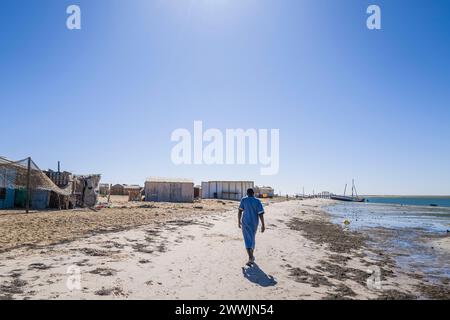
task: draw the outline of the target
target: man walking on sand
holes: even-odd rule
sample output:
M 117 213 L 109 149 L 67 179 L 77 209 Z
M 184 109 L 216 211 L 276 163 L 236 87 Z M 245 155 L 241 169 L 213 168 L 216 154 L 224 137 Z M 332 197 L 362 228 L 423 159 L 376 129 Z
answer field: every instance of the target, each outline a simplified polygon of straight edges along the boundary
M 262 204 L 260 200 L 254 197 L 254 190 L 250 188 L 247 191 L 247 196 L 242 199 L 240 203 L 238 214 L 238 224 L 242 231 L 245 244 L 249 259 L 246 265 L 251 266 L 255 261 L 254 253 L 255 243 L 255 239 L 256 233 L 258 228 L 259 220 L 261 220 L 261 232 L 264 233 L 265 229 L 264 214 L 264 210 Z

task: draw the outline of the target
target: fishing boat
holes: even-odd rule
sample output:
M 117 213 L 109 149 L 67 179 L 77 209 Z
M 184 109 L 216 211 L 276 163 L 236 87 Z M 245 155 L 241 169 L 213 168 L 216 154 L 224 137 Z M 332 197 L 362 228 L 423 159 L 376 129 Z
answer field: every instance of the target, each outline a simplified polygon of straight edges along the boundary
M 340 201 L 353 202 L 365 202 L 365 199 L 358 196 L 354 182 L 354 180 L 352 180 L 352 193 L 351 197 L 346 195 L 347 184 L 345 185 L 344 194 L 343 196 L 336 195 L 332 195 L 331 198 L 331 199 Z

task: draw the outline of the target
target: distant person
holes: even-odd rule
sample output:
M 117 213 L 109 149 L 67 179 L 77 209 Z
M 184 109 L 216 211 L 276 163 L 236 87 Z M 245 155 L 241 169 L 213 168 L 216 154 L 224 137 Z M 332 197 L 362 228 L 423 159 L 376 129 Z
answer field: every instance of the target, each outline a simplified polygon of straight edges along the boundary
M 242 199 L 240 203 L 238 214 L 238 225 L 242 230 L 245 244 L 249 259 L 246 265 L 251 266 L 255 261 L 254 253 L 255 245 L 255 241 L 256 233 L 258 228 L 259 220 L 261 220 L 261 232 L 264 233 L 265 229 L 264 214 L 264 210 L 261 201 L 254 196 L 254 190 L 250 188 L 247 191 L 247 196 Z

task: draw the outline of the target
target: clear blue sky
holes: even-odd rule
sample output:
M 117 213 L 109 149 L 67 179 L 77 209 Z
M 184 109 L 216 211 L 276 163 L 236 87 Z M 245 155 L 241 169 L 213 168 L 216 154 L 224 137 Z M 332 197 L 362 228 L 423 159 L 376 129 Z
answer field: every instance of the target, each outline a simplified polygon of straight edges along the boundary
M 55 168 L 59 159 L 63 168 L 78 173 L 102 173 L 104 183 L 143 183 L 147 176 L 191 177 L 197 182 L 208 179 L 252 179 L 258 184 L 270 184 L 281 192 L 322 191 L 342 192 L 345 183 L 355 178 L 361 194 L 450 194 L 450 1 L 376 0 L 152 0 L 96 0 L 82 1 L 44 0 L 40 1 L 4 0 L 0 2 L 0 154 L 14 160 L 31 156 L 42 169 Z M 170 160 L 171 132 L 178 127 L 192 129 L 194 120 L 203 120 L 205 128 L 279 128 L 281 137 L 280 172 L 274 176 L 259 176 L 259 166 L 174 166 Z M 369 31 L 366 27 L 366 9 L 369 4 L 379 4 L 382 10 L 382 31 Z M 71 4 L 79 4 L 82 11 L 82 31 L 66 30 L 66 7 Z

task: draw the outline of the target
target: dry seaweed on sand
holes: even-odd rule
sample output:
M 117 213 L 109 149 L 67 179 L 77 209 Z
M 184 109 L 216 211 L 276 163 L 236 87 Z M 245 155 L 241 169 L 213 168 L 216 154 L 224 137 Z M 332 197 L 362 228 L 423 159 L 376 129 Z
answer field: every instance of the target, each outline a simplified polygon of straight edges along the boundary
M 29 271 L 30 270 L 46 270 L 51 268 L 51 266 L 46 265 L 43 263 L 33 263 L 28 266 Z
M 334 291 L 328 294 L 324 299 L 325 300 L 347 300 L 352 298 L 350 297 L 354 297 L 357 295 L 356 294 L 351 288 L 344 284 L 339 284 L 335 289 L 334 287 Z
M 390 290 L 383 290 L 376 300 L 414 300 L 418 298 L 418 297 L 412 294 L 393 289 L 388 289 Z
M 89 256 L 108 256 L 112 255 L 113 252 L 104 250 L 88 248 L 83 248 L 79 250 L 81 251 L 81 252 Z
M 23 287 L 27 286 L 27 281 L 19 279 L 20 278 L 15 278 L 11 281 L 7 281 L 0 285 L 0 295 L 6 296 L 7 297 L 11 296 L 15 294 L 22 294 L 23 292 Z
M 102 276 L 112 276 L 116 275 L 117 271 L 111 268 L 97 268 L 93 270 L 88 273 L 99 275 Z
M 450 298 L 450 287 L 446 285 L 432 284 L 426 284 L 423 283 L 416 285 L 416 287 L 423 296 L 428 299 L 437 300 L 449 300 Z
M 328 245 L 331 251 L 339 253 L 349 253 L 353 250 L 359 249 L 365 246 L 367 238 L 359 232 L 346 232 L 338 225 L 333 224 L 327 221 L 313 220 L 302 220 L 298 218 L 292 218 L 287 224 L 291 229 L 304 232 L 307 238 L 318 244 L 324 244 Z
M 329 286 L 333 286 L 333 285 L 328 279 L 328 278 L 320 274 L 315 273 L 315 274 L 309 272 L 300 268 L 292 268 L 289 270 L 290 274 L 289 275 L 294 278 L 295 281 L 302 283 L 310 284 L 313 287 L 319 287 L 322 285 Z

